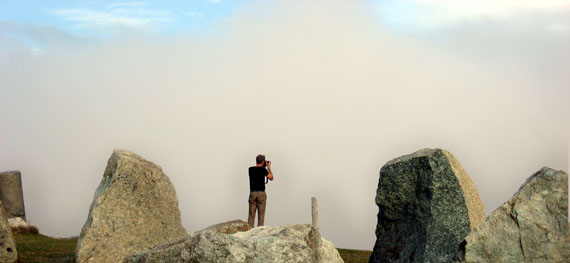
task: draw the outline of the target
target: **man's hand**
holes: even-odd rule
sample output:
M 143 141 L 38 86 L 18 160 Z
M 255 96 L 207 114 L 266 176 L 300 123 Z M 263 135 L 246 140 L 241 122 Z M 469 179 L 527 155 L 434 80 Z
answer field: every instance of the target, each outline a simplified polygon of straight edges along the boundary
M 268 170 L 268 173 L 267 178 L 272 181 L 273 181 L 274 178 L 273 175 L 271 168 L 271 161 L 266 161 L 266 165 Z

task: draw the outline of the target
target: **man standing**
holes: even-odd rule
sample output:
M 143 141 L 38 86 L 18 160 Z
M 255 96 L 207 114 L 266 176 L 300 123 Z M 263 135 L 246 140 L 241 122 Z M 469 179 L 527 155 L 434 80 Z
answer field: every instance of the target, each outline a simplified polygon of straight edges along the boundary
M 255 214 L 257 209 L 258 217 L 258 226 L 264 226 L 264 218 L 266 205 L 266 201 L 267 197 L 265 191 L 266 178 L 272 181 L 274 177 L 273 176 L 271 168 L 271 161 L 266 161 L 264 155 L 259 154 L 256 158 L 256 166 L 250 167 L 249 170 L 249 181 L 250 185 L 249 206 L 248 223 L 251 229 L 254 227 Z

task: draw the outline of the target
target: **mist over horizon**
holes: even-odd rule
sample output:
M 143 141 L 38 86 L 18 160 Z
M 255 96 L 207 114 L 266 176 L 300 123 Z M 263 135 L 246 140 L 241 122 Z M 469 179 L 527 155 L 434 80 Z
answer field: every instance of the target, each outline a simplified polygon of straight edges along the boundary
M 389 1 L 337 1 L 306 3 L 278 1 L 260 4 L 246 1 L 230 16 L 212 23 L 212 32 L 160 34 L 158 25 L 147 29 L 105 25 L 92 29 L 86 25 L 76 30 L 96 30 L 105 36 L 85 36 L 54 26 L 10 21 L 0 14 L 0 171 L 21 170 L 27 219 L 44 234 L 57 237 L 78 236 L 87 217 L 89 206 L 113 149 L 127 149 L 162 167 L 176 188 L 184 227 L 190 233 L 214 224 L 235 219 L 247 220 L 248 167 L 254 165 L 256 154 L 264 153 L 271 162 L 276 179 L 267 185 L 266 226 L 311 222 L 310 197 L 318 197 L 321 236 L 344 248 L 372 250 L 378 210 L 374 201 L 381 167 L 390 160 L 423 148 L 443 148 L 453 153 L 477 187 L 488 214 L 511 197 L 528 177 L 544 166 L 569 171 L 570 30 L 552 21 L 570 21 L 570 7 L 526 9 L 518 13 L 471 14 L 461 19 L 438 13 L 413 14 L 418 20 L 395 21 L 382 7 Z M 431 15 L 441 19 L 425 22 Z

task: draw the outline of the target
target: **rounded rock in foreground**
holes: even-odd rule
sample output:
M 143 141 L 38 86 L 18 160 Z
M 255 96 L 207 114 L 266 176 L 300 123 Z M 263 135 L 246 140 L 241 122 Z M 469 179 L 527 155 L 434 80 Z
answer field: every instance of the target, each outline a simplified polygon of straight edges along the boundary
M 96 191 L 90 208 L 89 215 L 79 237 L 76 253 L 76 262 L 122 262 L 125 257 L 134 253 L 140 252 L 172 239 L 186 235 L 186 230 L 182 227 L 176 192 L 170 180 L 163 172 L 160 167 L 131 152 L 124 150 L 115 150 L 109 160 L 102 180 Z
M 151 262 L 157 263 L 180 262 L 225 263 L 279 262 L 300 263 L 342 263 L 343 261 L 335 247 L 331 242 L 321 238 L 319 231 L 310 225 L 287 225 L 276 227 L 261 226 L 248 231 L 231 234 L 224 234 L 208 229 L 197 232 L 184 238 L 171 241 L 144 252 L 125 258 L 125 263 Z

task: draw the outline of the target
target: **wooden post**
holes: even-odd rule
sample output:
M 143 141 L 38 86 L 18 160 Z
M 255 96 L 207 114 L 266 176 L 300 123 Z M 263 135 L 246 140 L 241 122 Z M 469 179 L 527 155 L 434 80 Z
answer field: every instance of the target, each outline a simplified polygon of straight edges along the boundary
M 316 197 L 312 197 L 311 199 L 312 209 L 312 225 L 316 228 L 318 229 L 318 210 L 317 201 Z

